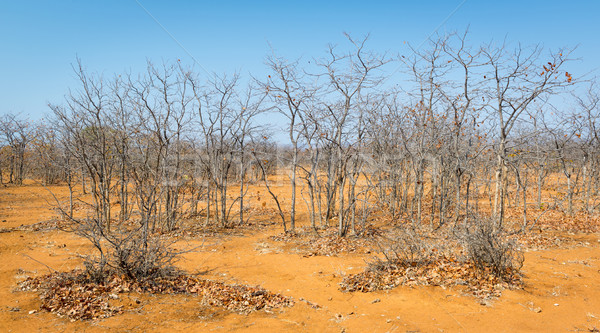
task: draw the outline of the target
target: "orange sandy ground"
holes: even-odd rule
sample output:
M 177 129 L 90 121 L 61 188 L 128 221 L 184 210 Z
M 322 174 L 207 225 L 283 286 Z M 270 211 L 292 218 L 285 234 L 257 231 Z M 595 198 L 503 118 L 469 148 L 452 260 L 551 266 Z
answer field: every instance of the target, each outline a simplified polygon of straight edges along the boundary
M 440 287 L 399 287 L 392 290 L 369 293 L 343 293 L 338 290 L 338 284 L 344 274 L 361 272 L 371 254 L 342 254 L 336 257 L 303 257 L 290 245 L 269 240 L 269 236 L 282 232 L 280 224 L 244 235 L 222 235 L 181 241 L 181 247 L 201 246 L 178 264 L 188 272 L 207 271 L 206 278 L 228 282 L 256 285 L 294 298 L 297 305 L 272 313 L 258 312 L 247 315 L 234 314 L 223 310 L 203 307 L 197 297 L 186 295 L 161 295 L 133 294 L 120 297 L 126 309 L 125 313 L 110 318 L 92 321 L 72 321 L 40 310 L 40 301 L 37 293 L 15 291 L 18 282 L 29 276 L 41 275 L 50 271 L 45 265 L 64 272 L 82 264 L 79 254 L 87 254 L 92 248 L 85 240 L 75 235 L 56 230 L 46 231 L 15 230 L 0 233 L 0 332 L 119 331 L 145 332 L 150 331 L 236 331 L 381 332 L 514 332 L 525 331 L 548 332 L 591 332 L 600 327 L 600 235 L 564 235 L 576 239 L 583 245 L 566 248 L 525 252 L 524 270 L 525 290 L 504 291 L 501 298 L 482 304 L 477 299 L 465 295 L 458 289 L 444 289 Z M 8 229 L 51 219 L 56 216 L 47 203 L 52 198 L 44 188 L 30 184 L 25 186 L 0 188 L 0 229 Z M 66 187 L 55 186 L 51 189 L 63 199 L 66 195 Z M 263 189 L 262 200 L 255 194 L 254 206 L 270 199 Z M 303 300 L 318 304 L 322 308 L 314 309 Z M 275 214 L 271 219 L 280 222 Z

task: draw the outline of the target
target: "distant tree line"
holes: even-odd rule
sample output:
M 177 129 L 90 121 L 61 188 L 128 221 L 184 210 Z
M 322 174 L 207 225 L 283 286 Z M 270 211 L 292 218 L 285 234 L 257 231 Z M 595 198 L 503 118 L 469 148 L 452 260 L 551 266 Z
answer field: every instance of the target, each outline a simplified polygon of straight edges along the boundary
M 296 231 L 297 205 L 306 205 L 311 225 L 314 230 L 335 224 L 339 235 L 356 234 L 376 213 L 417 224 L 428 223 L 437 227 L 463 222 L 471 214 L 485 212 L 492 216 L 496 228 L 504 228 L 507 206 L 522 209 L 521 228 L 530 228 L 536 220 L 530 216 L 531 207 L 560 206 L 570 215 L 580 208 L 589 213 L 598 213 L 600 181 L 599 92 L 592 80 L 575 79 L 566 67 L 571 60 L 570 50 L 547 51 L 538 46 L 528 48 L 494 43 L 472 46 L 466 35 L 450 34 L 430 40 L 425 47 L 394 58 L 367 49 L 368 38 L 356 39 L 346 35 L 348 43 L 342 48 L 330 46 L 321 58 L 290 60 L 274 55 L 266 57 L 267 77 L 250 78 L 246 85 L 238 75 L 202 75 L 178 62 L 158 66 L 149 62 L 145 73 L 124 73 L 108 78 L 86 71 L 79 59 L 74 67 L 79 83 L 60 105 L 50 105 L 51 115 L 41 123 L 7 113 L 0 120 L 0 182 L 20 185 L 27 176 L 47 184 L 66 183 L 72 193 L 77 185 L 91 195 L 89 218 L 108 231 L 115 225 L 134 222 L 145 232 L 176 229 L 183 218 L 200 215 L 204 224 L 230 228 L 248 222 L 248 184 L 264 181 L 277 205 L 285 231 Z M 290 199 L 283 201 L 268 178 L 279 170 L 289 175 Z M 266 124 L 267 114 L 278 114 L 288 121 L 284 124 Z M 552 188 L 557 195 L 553 202 L 543 199 L 542 188 Z M 274 142 L 277 127 L 284 127 L 286 142 Z M 73 218 L 74 196 L 62 212 Z

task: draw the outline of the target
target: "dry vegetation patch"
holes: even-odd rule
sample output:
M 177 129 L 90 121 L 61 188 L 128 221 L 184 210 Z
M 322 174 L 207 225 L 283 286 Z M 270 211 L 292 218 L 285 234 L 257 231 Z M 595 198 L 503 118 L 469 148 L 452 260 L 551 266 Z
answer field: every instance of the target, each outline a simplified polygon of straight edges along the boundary
M 429 260 L 421 262 L 400 261 L 391 263 L 378 260 L 369 264 L 365 271 L 345 277 L 340 284 L 340 290 L 348 292 L 368 292 L 391 289 L 398 286 L 419 286 L 428 285 L 448 287 L 457 286 L 464 286 L 469 294 L 485 299 L 495 297 L 499 297 L 504 289 L 522 287 L 522 279 L 517 270 L 509 269 L 502 278 L 494 274 L 491 267 L 480 268 L 472 261 L 465 261 L 453 256 L 433 255 Z
M 58 222 L 55 218 L 50 220 L 42 221 L 36 223 L 30 224 L 24 224 L 20 226 L 16 227 L 0 228 L 0 233 L 5 233 L 17 231 L 50 231 L 55 230 L 59 228 Z
M 579 242 L 572 238 L 567 237 L 553 233 L 543 232 L 539 231 L 539 233 L 532 232 L 526 233 L 522 233 L 515 236 L 516 241 L 525 249 L 534 251 L 541 250 L 556 248 L 565 248 L 569 247 L 582 245 L 583 243 Z
M 219 225 L 214 223 L 207 223 L 204 216 L 198 217 L 189 217 L 181 220 L 178 225 L 170 230 L 159 229 L 155 233 L 178 239 L 196 239 L 200 237 L 238 236 L 242 236 L 263 230 L 276 224 L 269 216 L 255 216 L 244 223 L 232 222 L 226 226 Z
M 381 256 L 374 258 L 363 272 L 345 277 L 340 284 L 340 290 L 351 292 L 357 291 L 366 292 L 389 289 L 402 285 L 410 286 L 429 285 L 448 287 L 460 285 L 465 286 L 469 294 L 485 299 L 500 296 L 503 289 L 510 288 L 518 288 L 522 286 L 522 278 L 520 272 L 524 258 L 518 242 L 492 218 L 474 215 L 459 223 L 445 225 L 441 228 L 407 223 L 399 225 L 385 233 L 378 234 L 375 240 Z
M 595 233 L 600 231 L 600 216 L 589 214 L 584 211 L 577 212 L 571 216 L 559 211 L 553 211 L 540 218 L 541 226 L 547 229 L 567 232 L 576 233 Z
M 272 240 L 296 245 L 305 256 L 335 256 L 344 253 L 371 253 L 374 246 L 373 237 L 384 232 L 378 228 L 370 225 L 357 230 L 357 235 L 353 235 L 342 237 L 339 236 L 336 228 L 332 227 L 317 231 L 308 227 L 303 228 L 296 232 L 281 233 L 268 238 Z
M 133 292 L 140 293 L 167 294 L 192 294 L 200 296 L 202 305 L 221 307 L 233 312 L 245 314 L 261 310 L 269 311 L 275 309 L 294 306 L 294 302 L 292 298 L 273 293 L 259 287 L 240 285 L 229 285 L 221 282 L 208 280 L 182 274 L 145 280 L 133 280 L 123 275 L 113 274 L 109 276 L 106 282 L 100 283 L 93 282 L 89 275 L 79 269 L 64 273 L 57 272 L 39 277 L 29 278 L 19 284 L 20 290 L 39 292 L 42 303 L 41 309 L 75 320 L 90 320 L 109 317 L 123 312 L 123 307 L 116 304 L 120 294 Z

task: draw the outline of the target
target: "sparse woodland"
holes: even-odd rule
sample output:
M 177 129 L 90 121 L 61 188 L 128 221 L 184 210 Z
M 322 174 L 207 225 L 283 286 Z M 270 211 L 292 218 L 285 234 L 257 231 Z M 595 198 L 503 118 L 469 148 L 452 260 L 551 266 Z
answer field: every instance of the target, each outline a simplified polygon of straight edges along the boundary
M 197 230 L 199 234 L 256 227 L 257 209 L 267 213 L 282 233 L 272 239 L 284 242 L 311 242 L 313 256 L 365 246 L 375 255 L 363 272 L 339 280 L 341 291 L 378 291 L 404 284 L 465 285 L 478 297 L 500 296 L 500 289 L 521 287 L 522 249 L 547 229 L 597 233 L 600 210 L 600 91 L 592 77 L 571 75 L 569 67 L 576 54 L 570 49 L 555 50 L 494 42 L 473 46 L 466 33 L 441 36 L 401 56 L 370 51 L 368 38 L 347 37 L 343 45 L 329 47 L 313 59 L 285 59 L 273 52 L 264 60 L 268 75 L 257 77 L 210 74 L 177 62 L 159 64 L 148 62 L 146 72 L 102 76 L 86 69 L 84 58 L 73 65 L 79 84 L 66 93 L 64 102 L 50 106 L 49 116 L 39 123 L 11 113 L 0 118 L 0 181 L 5 185 L 18 185 L 31 178 L 51 190 L 54 183 L 68 186 L 70 198 L 50 203 L 59 214 L 58 227 L 88 239 L 96 250 L 85 258 L 83 272 L 56 274 L 53 281 L 27 280 L 23 289 L 46 288 L 47 309 L 79 320 L 118 314 L 118 309 L 104 307 L 104 312 L 70 313 L 58 300 L 62 284 L 103 284 L 108 293 L 118 293 L 124 280 L 139 290 L 183 293 L 228 288 L 187 276 L 176 268 L 179 257 L 189 250 L 174 246 L 183 230 Z M 236 290 L 251 306 L 233 305 L 209 292 L 216 304 L 247 311 L 293 304 L 290 299 L 259 289 Z M 253 200 L 251 187 L 261 187 L 263 200 Z M 555 225 L 547 217 L 559 214 L 567 224 Z

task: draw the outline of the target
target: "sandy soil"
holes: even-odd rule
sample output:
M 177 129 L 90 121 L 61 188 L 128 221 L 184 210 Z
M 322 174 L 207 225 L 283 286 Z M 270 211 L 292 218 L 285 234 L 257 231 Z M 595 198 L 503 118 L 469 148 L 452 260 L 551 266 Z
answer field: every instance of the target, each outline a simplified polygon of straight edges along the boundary
M 526 252 L 523 270 L 525 285 L 523 290 L 504 291 L 502 297 L 483 304 L 475 298 L 463 294 L 460 289 L 446 289 L 439 287 L 400 287 L 387 291 L 368 293 L 344 293 L 338 290 L 338 284 L 345 274 L 361 272 L 371 254 L 343 254 L 333 257 L 313 256 L 307 258 L 286 244 L 270 240 L 269 236 L 281 233 L 281 226 L 275 225 L 241 235 L 225 235 L 191 238 L 181 242 L 182 247 L 202 246 L 187 255 L 178 265 L 189 272 L 206 271 L 206 278 L 232 283 L 256 285 L 294 298 L 297 305 L 273 313 L 259 312 L 248 315 L 240 315 L 216 308 L 203 307 L 197 297 L 188 295 L 162 295 L 132 294 L 121 297 L 121 302 L 128 303 L 124 314 L 95 321 L 72 321 L 40 310 L 40 301 L 37 293 L 15 291 L 18 282 L 29 276 L 43 275 L 51 270 L 66 271 L 81 265 L 80 255 L 91 251 L 91 246 L 82 238 L 57 230 L 45 230 L 42 224 L 37 227 L 26 227 L 52 218 L 56 215 L 48 206 L 51 195 L 41 186 L 30 184 L 25 186 L 0 188 L 0 332 L 70 331 L 130 331 L 135 332 L 158 331 L 234 331 L 381 332 L 596 332 L 600 325 L 600 244 L 598 234 L 564 236 L 577 239 L 579 246 Z M 66 195 L 66 188 L 52 187 L 59 197 Z

